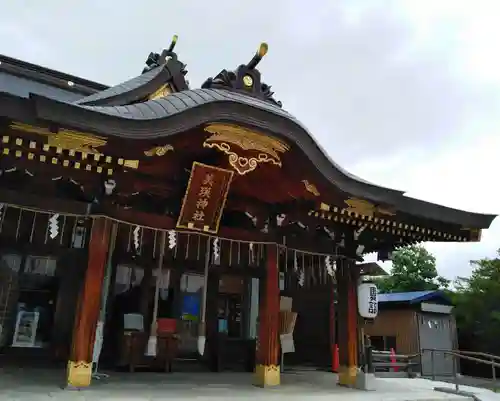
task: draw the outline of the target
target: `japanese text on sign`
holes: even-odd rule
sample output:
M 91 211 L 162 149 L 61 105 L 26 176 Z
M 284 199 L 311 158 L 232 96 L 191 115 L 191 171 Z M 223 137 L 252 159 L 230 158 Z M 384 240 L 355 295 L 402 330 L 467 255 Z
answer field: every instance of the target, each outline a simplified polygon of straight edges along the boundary
M 369 292 L 369 300 L 368 311 L 370 314 L 377 315 L 378 311 L 378 309 L 377 288 L 375 287 L 370 287 Z
M 196 203 L 196 210 L 193 214 L 192 219 L 199 222 L 204 221 L 205 217 L 205 210 L 209 203 L 214 182 L 214 175 L 210 173 L 207 173 L 204 178 L 203 182 L 203 186 L 201 186 L 198 195 L 198 199 Z
M 177 223 L 177 228 L 195 230 L 213 233 L 218 232 L 219 225 L 233 173 L 232 171 L 213 166 L 203 164 L 195 161 L 191 170 L 191 174 L 186 191 Z

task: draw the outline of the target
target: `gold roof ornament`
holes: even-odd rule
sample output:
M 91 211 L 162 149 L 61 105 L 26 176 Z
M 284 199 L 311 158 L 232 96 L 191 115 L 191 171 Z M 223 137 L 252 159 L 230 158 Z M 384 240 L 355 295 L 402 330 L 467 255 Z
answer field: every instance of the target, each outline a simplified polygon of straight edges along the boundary
M 320 196 L 320 193 L 317 189 L 315 185 L 311 183 L 307 180 L 302 180 L 302 182 L 304 185 L 306 190 L 315 196 Z
M 250 70 L 254 69 L 259 63 L 266 54 L 267 54 L 268 50 L 268 44 L 264 42 L 263 41 L 260 45 L 258 50 L 254 56 L 247 65 L 247 68 Z
M 249 75 L 245 75 L 243 78 L 243 82 L 246 87 L 251 87 L 253 84 L 253 78 Z
M 367 201 L 359 199 L 354 198 L 350 198 L 344 201 L 348 206 L 345 210 L 349 213 L 354 213 L 367 216 L 373 216 L 376 210 L 375 206 L 371 203 Z
M 151 94 L 148 96 L 148 100 L 154 100 L 165 97 L 171 94 L 173 91 L 170 85 L 171 84 L 164 84 L 159 88 Z
M 25 157 L 29 160 L 44 163 L 49 161 L 53 164 L 68 167 L 112 175 L 117 166 L 116 165 L 126 168 L 135 169 L 139 169 L 139 160 L 129 160 L 108 155 L 101 153 L 97 148 L 106 145 L 106 139 L 95 135 L 80 132 L 68 129 L 60 129 L 56 132 L 51 131 L 45 127 L 39 127 L 17 122 L 10 123 L 10 128 L 17 130 L 42 136 L 46 138 L 46 142 L 33 140 L 26 140 L 26 144 L 29 148 L 28 152 L 18 148 L 14 153 L 17 158 L 21 158 Z M 24 142 L 23 138 L 15 138 L 13 145 L 18 146 L 22 146 Z M 7 144 L 11 141 L 9 136 L 3 136 L 2 140 L 2 144 Z M 10 154 L 12 150 L 7 147 L 3 147 L 2 152 L 5 155 Z M 52 150 L 55 150 L 56 157 L 46 153 Z M 67 150 L 67 154 L 62 152 Z
M 96 148 L 104 146 L 107 142 L 106 139 L 95 135 L 67 129 L 60 129 L 55 133 L 50 131 L 48 128 L 32 126 L 27 124 L 15 122 L 10 124 L 10 128 L 26 132 L 44 136 L 47 138 L 47 146 L 66 150 L 70 150 L 87 154 L 101 154 Z
M 166 144 L 162 146 L 157 146 L 152 148 L 145 151 L 144 150 L 144 155 L 149 157 L 156 156 L 163 156 L 169 151 L 174 151 L 174 147 L 170 144 Z
M 236 171 L 240 175 L 244 175 L 256 169 L 260 163 L 271 163 L 277 166 L 282 167 L 280 153 L 284 153 L 289 150 L 289 146 L 278 139 L 237 125 L 215 123 L 204 127 L 205 131 L 213 134 L 203 142 L 203 147 L 210 148 L 216 148 L 229 156 L 229 163 Z

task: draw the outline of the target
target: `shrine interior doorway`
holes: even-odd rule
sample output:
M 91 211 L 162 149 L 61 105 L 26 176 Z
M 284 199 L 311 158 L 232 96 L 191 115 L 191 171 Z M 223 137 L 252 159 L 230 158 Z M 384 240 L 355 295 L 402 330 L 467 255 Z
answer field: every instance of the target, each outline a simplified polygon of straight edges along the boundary
M 28 253 L 4 252 L 0 257 L 0 362 L 1 366 L 10 365 L 35 366 L 39 364 L 46 366 L 50 365 L 65 366 L 71 345 L 73 324 L 79 290 L 83 277 L 85 264 L 64 255 L 33 255 Z

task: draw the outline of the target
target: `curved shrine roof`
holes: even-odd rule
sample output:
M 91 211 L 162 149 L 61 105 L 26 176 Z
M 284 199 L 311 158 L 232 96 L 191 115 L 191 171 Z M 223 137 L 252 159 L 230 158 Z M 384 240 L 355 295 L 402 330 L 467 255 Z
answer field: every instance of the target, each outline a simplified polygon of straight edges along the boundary
M 277 106 L 241 93 L 218 89 L 194 89 L 171 94 L 166 97 L 141 103 L 123 106 L 88 106 L 59 101 L 35 95 L 33 97 L 38 117 L 113 136 L 138 139 L 169 137 L 203 124 L 219 120 L 236 122 L 279 134 L 292 141 L 304 151 L 308 157 L 330 182 L 351 195 L 394 206 L 403 212 L 435 220 L 481 228 L 487 228 L 495 216 L 466 212 L 422 201 L 404 196 L 404 192 L 375 185 L 359 178 L 343 169 L 331 159 L 302 124 L 290 114 Z
M 247 65 L 241 65 L 236 72 L 223 71 L 213 79 L 207 80 L 201 89 L 188 89 L 184 67 L 173 51 L 174 41 L 170 48 L 160 55 L 152 53 L 148 59 L 148 68 L 139 76 L 118 85 L 73 101 L 63 98 L 54 99 L 42 94 L 31 94 L 30 98 L 38 118 L 106 135 L 127 139 L 150 139 L 170 137 L 205 124 L 217 122 L 229 122 L 255 128 L 272 135 L 283 137 L 301 149 L 308 158 L 329 182 L 350 195 L 394 207 L 403 212 L 416 216 L 473 228 L 488 228 L 495 216 L 462 211 L 407 197 L 404 192 L 375 185 L 347 172 L 331 159 L 303 124 L 289 113 L 281 108 L 281 103 L 273 99 L 270 87 L 260 82 L 260 73 L 254 68 L 268 49 L 261 50 Z M 151 96 L 166 85 L 169 90 L 162 96 Z M 255 88 L 250 91 L 244 88 L 245 78 Z

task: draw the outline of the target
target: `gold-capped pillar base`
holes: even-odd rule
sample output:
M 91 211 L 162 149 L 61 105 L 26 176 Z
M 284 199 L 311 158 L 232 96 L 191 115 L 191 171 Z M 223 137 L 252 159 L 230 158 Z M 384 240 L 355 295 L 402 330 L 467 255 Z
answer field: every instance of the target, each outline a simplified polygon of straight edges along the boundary
M 338 377 L 338 381 L 339 385 L 351 387 L 355 387 L 356 385 L 357 376 L 358 370 L 356 366 L 340 366 L 339 369 Z
M 256 365 L 255 372 L 254 384 L 259 387 L 263 387 L 280 386 L 280 367 L 277 365 Z
M 69 360 L 67 368 L 67 383 L 69 387 L 76 388 L 81 388 L 90 386 L 92 373 L 92 362 L 88 363 L 83 361 L 74 362 Z

